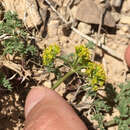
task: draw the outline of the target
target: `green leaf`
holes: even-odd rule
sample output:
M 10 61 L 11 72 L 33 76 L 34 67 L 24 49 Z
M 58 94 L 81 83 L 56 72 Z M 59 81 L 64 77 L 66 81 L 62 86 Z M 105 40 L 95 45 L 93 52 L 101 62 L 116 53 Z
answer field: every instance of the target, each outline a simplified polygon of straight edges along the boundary
M 17 14 L 14 12 L 9 11 L 5 13 L 4 18 L 0 24 L 0 35 L 4 34 L 9 35 L 9 38 L 2 41 L 3 49 L 3 55 L 9 54 L 13 55 L 14 54 L 18 56 L 24 56 L 22 55 L 26 56 L 32 54 L 30 55 L 35 55 L 37 52 L 36 48 L 32 45 L 29 45 L 28 42 L 28 38 L 29 32 L 28 34 L 24 27 L 23 25 L 24 25 L 20 19 L 18 19 Z
M 118 109 L 120 113 L 120 116 L 123 117 L 128 117 L 128 108 L 127 104 L 128 106 L 127 101 L 123 96 L 122 99 L 119 103 Z
M 63 55 L 56 57 L 60 59 L 65 62 L 63 63 L 68 66 L 69 65 L 70 66 L 71 65 L 73 60 L 71 59 L 73 58 L 69 58 L 73 55 Z
M 11 91 L 12 89 L 11 84 L 8 82 L 10 81 L 6 79 L 5 74 L 4 76 L 1 72 L 0 74 L 0 85 L 1 85 Z
M 90 49 L 94 49 L 95 48 L 95 44 L 91 41 L 89 41 L 85 44 L 86 46 L 86 47 Z

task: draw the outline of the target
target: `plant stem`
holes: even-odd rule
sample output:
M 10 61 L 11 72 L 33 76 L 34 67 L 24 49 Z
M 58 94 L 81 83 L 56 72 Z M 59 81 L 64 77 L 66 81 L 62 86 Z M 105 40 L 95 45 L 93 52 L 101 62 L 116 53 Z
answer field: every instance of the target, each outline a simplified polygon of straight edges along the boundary
M 57 81 L 52 88 L 53 90 L 57 88 L 60 84 L 70 76 L 76 72 L 74 70 L 70 70 L 72 71 L 67 72 L 64 76 Z

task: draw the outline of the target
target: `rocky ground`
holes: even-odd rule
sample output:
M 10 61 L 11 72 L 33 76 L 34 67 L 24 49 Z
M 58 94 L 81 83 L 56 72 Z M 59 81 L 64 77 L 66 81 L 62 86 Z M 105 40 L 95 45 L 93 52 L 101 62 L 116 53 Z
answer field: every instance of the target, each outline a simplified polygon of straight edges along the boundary
M 130 43 L 130 0 L 126 0 L 122 2 L 122 4 L 118 6 L 116 2 L 114 4 L 114 0 L 108 0 L 106 3 L 105 0 L 42 0 L 5 0 L 0 0 L 2 4 L 6 11 L 11 10 L 16 11 L 20 19 L 24 21 L 25 26 L 29 29 L 35 38 L 35 42 L 40 49 L 43 50 L 45 45 L 49 45 L 53 43 L 56 43 L 60 45 L 64 53 L 68 53 L 73 52 L 75 45 L 81 43 L 87 43 L 89 39 L 85 37 L 82 33 L 90 37 L 95 41 L 102 41 L 105 37 L 105 46 L 108 49 L 100 49 L 97 47 L 93 52 L 95 59 L 103 64 L 107 75 L 107 82 L 108 82 L 115 86 L 124 81 L 130 79 L 130 73 L 126 74 L 127 68 L 124 61 L 123 62 L 125 49 Z M 26 82 L 26 81 L 21 84 L 15 83 L 14 90 L 15 91 L 9 92 L 1 90 L 0 99 L 0 111 L 1 109 L 0 118 L 0 130 L 14 130 L 23 129 L 24 125 L 24 104 L 26 96 L 32 85 L 44 85 L 51 88 L 52 83 L 52 79 L 55 79 L 53 74 L 48 77 L 43 74 L 38 74 L 42 72 L 42 68 L 35 68 L 34 73 L 40 76 L 35 76 L 32 78 L 39 82 L 30 81 L 31 83 Z M 62 84 L 56 91 L 63 96 L 66 90 L 66 84 Z M 68 102 L 70 102 L 74 95 L 68 94 L 66 97 Z M 113 127 L 109 130 L 117 130 L 117 127 Z M 111 117 L 108 115 L 106 118 L 108 121 Z M 79 31 L 78 33 L 73 29 L 77 29 Z M 113 116 L 117 114 L 116 109 Z M 105 13 L 105 17 L 101 14 Z

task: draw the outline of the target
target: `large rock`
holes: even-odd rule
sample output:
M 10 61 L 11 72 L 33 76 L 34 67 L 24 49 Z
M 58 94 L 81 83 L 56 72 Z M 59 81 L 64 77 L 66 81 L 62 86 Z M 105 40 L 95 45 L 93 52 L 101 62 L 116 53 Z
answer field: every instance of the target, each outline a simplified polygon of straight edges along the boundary
M 97 3 L 96 5 L 95 1 L 91 0 L 82 0 L 79 5 L 78 8 L 76 16 L 76 19 L 83 22 L 91 24 L 100 24 L 100 23 L 101 19 L 100 21 L 102 11 L 100 10 L 102 9 L 98 8 Z M 111 27 L 115 27 L 115 21 L 114 19 L 111 15 L 109 11 L 107 11 L 104 18 L 104 22 L 103 26 L 104 25 Z
M 18 15 L 18 17 L 24 21 L 25 25 L 27 25 L 29 27 L 33 27 L 38 25 L 42 23 L 41 17 L 40 16 L 38 12 L 38 9 L 37 4 L 35 0 L 2 0 L 2 2 L 4 6 L 6 11 L 10 10 L 15 11 Z

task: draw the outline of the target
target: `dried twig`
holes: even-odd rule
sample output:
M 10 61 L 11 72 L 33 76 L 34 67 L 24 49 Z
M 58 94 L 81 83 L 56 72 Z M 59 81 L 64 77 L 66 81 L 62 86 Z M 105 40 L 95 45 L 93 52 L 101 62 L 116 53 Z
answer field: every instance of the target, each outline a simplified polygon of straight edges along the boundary
M 20 75 L 23 79 L 23 80 L 28 79 L 28 76 L 31 77 L 31 73 L 29 71 L 25 70 L 24 69 L 21 65 L 13 63 L 13 62 L 5 60 L 3 60 L 2 63 L 2 65 L 14 71 Z M 24 74 L 23 75 L 23 73 L 24 73 Z
M 2 39 L 6 37 L 7 35 L 8 34 L 4 34 L 0 36 L 0 39 Z
M 108 9 L 109 9 L 110 5 L 108 1 L 107 0 L 101 10 L 101 14 L 100 21 L 98 29 L 97 40 L 97 44 L 99 40 L 100 39 L 100 41 L 103 40 L 99 38 L 102 38 L 100 36 L 101 31 L 103 23 L 104 23 L 104 18 Z M 104 52 L 105 51 L 101 50 L 102 58 L 102 63 L 104 67 L 105 72 L 107 73 L 106 60 L 105 62 Z M 103 39 L 104 40 L 100 43 L 105 44 L 105 38 L 103 34 Z
M 79 86 L 75 93 L 73 98 L 71 99 L 71 103 L 73 103 L 77 96 L 82 86 Z
M 96 40 L 92 38 L 87 35 L 84 34 L 77 29 L 75 27 L 71 26 L 71 29 L 78 34 L 84 38 L 90 41 L 91 41 L 96 45 L 98 45 L 96 46 L 102 49 L 107 53 L 112 56 L 121 61 L 123 61 L 123 57 L 119 54 L 121 53 L 116 52 L 108 47 L 102 44 L 101 43 L 99 40 L 98 44 Z M 65 20 L 63 16 L 54 8 L 48 0 L 45 0 L 45 1 L 51 8 L 59 17 L 65 24 L 68 24 L 69 22 Z
M 16 72 L 14 75 L 7 79 L 10 80 L 11 80 L 15 78 L 17 74 Z
M 6 34 L 4 34 L 0 36 L 0 41 L 8 39 L 12 37 L 13 36 L 9 36 Z

